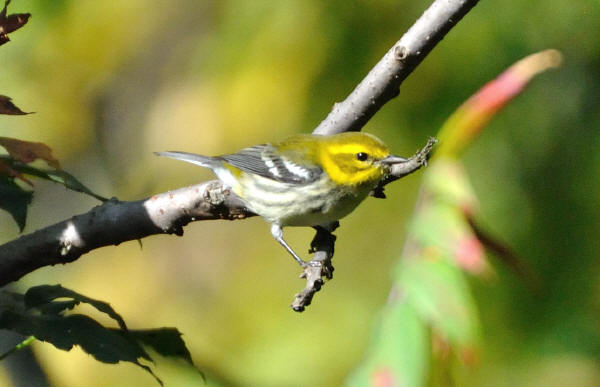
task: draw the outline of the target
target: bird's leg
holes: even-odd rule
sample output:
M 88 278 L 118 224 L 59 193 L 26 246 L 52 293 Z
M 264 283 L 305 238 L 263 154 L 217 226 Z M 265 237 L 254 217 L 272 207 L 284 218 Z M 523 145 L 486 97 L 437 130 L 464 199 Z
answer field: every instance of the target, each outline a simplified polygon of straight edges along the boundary
M 280 225 L 272 224 L 271 229 L 271 233 L 276 240 L 283 246 L 302 267 L 306 267 L 307 263 L 301 259 L 285 241 L 283 238 L 283 231 Z

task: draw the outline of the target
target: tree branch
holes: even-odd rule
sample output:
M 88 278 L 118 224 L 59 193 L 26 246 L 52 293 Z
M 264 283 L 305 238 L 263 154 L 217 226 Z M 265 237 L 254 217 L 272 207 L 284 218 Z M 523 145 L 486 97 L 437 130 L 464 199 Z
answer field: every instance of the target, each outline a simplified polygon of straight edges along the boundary
M 407 32 L 402 37 L 384 56 L 343 102 L 334 104 L 333 109 L 314 131 L 315 134 L 333 134 L 348 131 L 359 131 L 378 110 L 387 102 L 398 95 L 400 85 L 446 34 L 453 27 L 477 4 L 479 0 L 435 0 L 432 4 Z
M 232 192 L 218 181 L 211 181 L 157 195 L 150 198 L 133 202 L 123 202 L 113 199 L 87 212 L 21 237 L 0 246 L 0 287 L 40 267 L 74 261 L 87 252 L 103 246 L 114 245 L 156 234 L 183 234 L 183 226 L 194 220 L 226 219 L 231 220 L 254 216 Z M 398 95 L 400 84 L 455 24 L 476 4 L 479 0 L 436 0 L 403 37 L 392 47 L 345 101 L 335 104 L 330 114 L 315 130 L 315 134 L 332 134 L 351 130 L 358 131 L 388 101 Z M 329 230 L 319 229 L 312 244 L 312 251 L 316 254 L 303 274 L 307 281 L 307 286 L 295 300 L 293 306 L 295 310 L 303 310 L 323 283 L 322 277 L 330 278 L 333 270 L 330 262 L 333 252 L 335 238 Z M 406 162 L 394 166 L 392 174 L 373 192 L 383 194 L 383 185 L 415 171 L 425 164 L 434 142 L 430 139 L 426 147 Z
M 306 278 L 306 286 L 300 293 L 296 294 L 294 300 L 291 305 L 292 309 L 298 312 L 302 312 L 310 304 L 315 293 L 319 291 L 324 284 L 323 278 L 332 279 L 334 268 L 331 263 L 334 252 L 334 246 L 336 238 L 332 233 L 339 225 L 338 221 L 325 228 L 321 227 L 317 227 L 317 233 L 311 243 L 310 253 L 314 253 L 314 257 L 304 269 L 299 278 Z M 398 179 L 416 171 L 427 164 L 428 157 L 437 141 L 435 138 L 429 138 L 427 144 L 413 156 L 409 158 L 404 162 L 392 166 L 391 173 L 387 175 L 371 193 L 371 196 L 379 198 L 385 198 L 384 190 L 384 186 Z
M 219 181 L 215 180 L 157 195 L 140 201 L 126 202 L 112 199 L 86 213 L 74 217 L 23 236 L 0 246 L 0 286 L 19 279 L 24 275 L 40 267 L 71 262 L 88 252 L 97 248 L 143 238 L 154 234 L 170 234 L 183 235 L 183 227 L 192 221 L 222 219 L 230 220 L 247 218 L 255 215 L 246 209 L 240 199 Z

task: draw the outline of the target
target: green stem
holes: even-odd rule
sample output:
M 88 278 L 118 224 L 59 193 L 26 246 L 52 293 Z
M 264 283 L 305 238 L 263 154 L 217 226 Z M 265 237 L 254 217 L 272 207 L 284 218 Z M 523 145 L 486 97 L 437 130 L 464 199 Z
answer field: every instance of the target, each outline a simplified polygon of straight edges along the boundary
M 36 340 L 34 336 L 30 336 L 24 340 L 8 351 L 1 355 L 0 356 L 0 361 L 4 360 L 5 358 L 15 352 L 24 348 L 28 346 Z

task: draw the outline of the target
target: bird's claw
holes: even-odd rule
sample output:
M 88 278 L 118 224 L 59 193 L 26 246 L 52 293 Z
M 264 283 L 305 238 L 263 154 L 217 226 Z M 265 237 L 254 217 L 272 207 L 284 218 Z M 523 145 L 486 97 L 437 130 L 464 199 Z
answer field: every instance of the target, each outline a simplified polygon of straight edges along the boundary
M 314 260 L 310 260 L 312 261 L 304 262 L 303 261 L 302 267 L 306 268 L 307 267 L 322 267 L 324 266 L 322 261 Z
M 328 280 L 332 279 L 334 269 L 330 262 L 326 261 L 318 260 L 313 260 L 306 262 L 304 262 L 300 265 L 305 269 L 299 278 L 307 278 L 307 272 L 312 270 L 310 269 L 318 269 L 320 275 L 328 279 Z

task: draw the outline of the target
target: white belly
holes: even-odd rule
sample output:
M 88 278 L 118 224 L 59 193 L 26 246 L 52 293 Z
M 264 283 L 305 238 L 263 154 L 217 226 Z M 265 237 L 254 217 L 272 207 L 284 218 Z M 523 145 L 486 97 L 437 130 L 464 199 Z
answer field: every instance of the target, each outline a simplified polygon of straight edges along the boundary
M 282 226 L 313 226 L 341 219 L 354 210 L 368 194 L 372 187 L 349 188 L 345 187 L 335 187 L 329 178 L 325 176 L 310 186 L 296 186 L 253 175 L 252 178 L 244 179 L 234 192 L 245 199 L 248 207 L 254 212 L 264 218 L 269 222 L 278 224 Z

